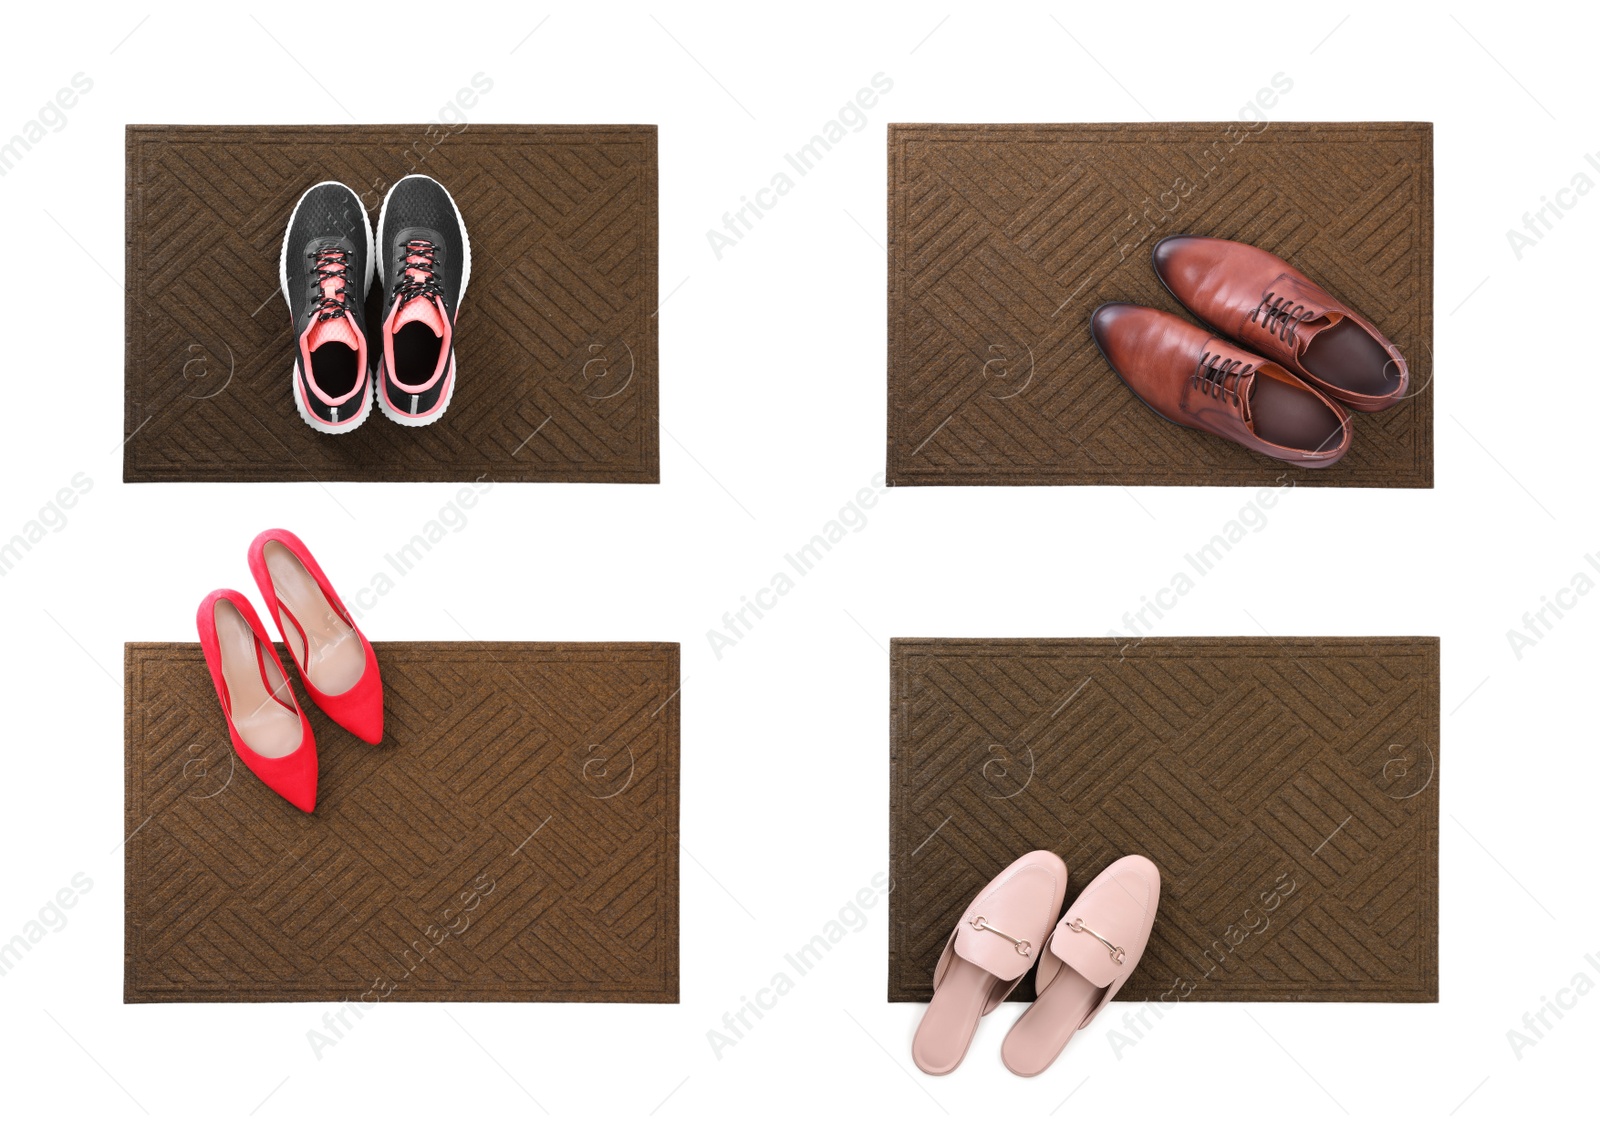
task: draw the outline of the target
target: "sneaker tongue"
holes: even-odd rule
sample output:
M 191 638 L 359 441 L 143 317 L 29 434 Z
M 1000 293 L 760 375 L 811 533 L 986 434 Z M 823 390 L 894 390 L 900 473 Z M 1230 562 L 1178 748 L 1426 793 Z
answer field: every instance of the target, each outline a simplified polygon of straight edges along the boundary
M 314 319 L 306 332 L 305 340 L 308 351 L 314 351 L 321 346 L 330 343 L 341 343 L 353 349 L 359 349 L 359 343 L 352 325 L 347 317 L 342 316 L 325 320 Z
M 395 330 L 413 322 L 422 322 L 435 334 L 442 338 L 446 330 L 446 322 L 442 311 L 433 299 L 428 297 L 420 297 L 406 301 L 397 311 L 392 324 Z

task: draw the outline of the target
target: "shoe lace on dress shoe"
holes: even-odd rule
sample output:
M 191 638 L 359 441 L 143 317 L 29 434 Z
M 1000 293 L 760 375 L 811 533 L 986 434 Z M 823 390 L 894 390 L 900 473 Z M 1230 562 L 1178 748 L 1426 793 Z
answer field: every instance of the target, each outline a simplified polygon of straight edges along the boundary
M 427 240 L 414 239 L 407 242 L 404 249 L 404 261 L 398 284 L 398 294 L 402 305 L 416 298 L 429 297 L 443 298 L 443 292 L 436 275 L 434 262 L 436 253 L 435 245 Z
M 1283 341 L 1291 346 L 1295 343 L 1296 331 L 1299 324 L 1313 320 L 1316 316 L 1313 311 L 1302 303 L 1295 302 L 1290 296 L 1268 292 L 1248 320 L 1260 324 L 1267 332 L 1275 334 Z
M 1235 405 L 1244 407 L 1240 391 L 1242 383 L 1255 372 L 1255 366 L 1218 354 L 1203 352 L 1191 380 L 1202 393 L 1219 399 L 1226 395 L 1230 397 Z
M 347 312 L 346 292 L 350 262 L 350 253 L 337 245 L 326 245 L 308 254 L 313 261 L 313 276 L 312 285 L 315 293 L 317 320 L 324 321 L 345 316 Z

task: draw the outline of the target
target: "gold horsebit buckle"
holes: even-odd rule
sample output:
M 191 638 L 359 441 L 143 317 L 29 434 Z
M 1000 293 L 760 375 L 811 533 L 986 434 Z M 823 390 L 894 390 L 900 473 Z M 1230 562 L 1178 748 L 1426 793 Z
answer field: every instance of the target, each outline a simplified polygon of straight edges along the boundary
M 1020 956 L 1031 957 L 1031 942 L 1027 940 L 1017 939 L 1001 931 L 989 924 L 985 918 L 981 915 L 969 920 L 969 925 L 979 931 L 987 931 L 994 933 L 1012 944 Z
M 1120 965 L 1124 963 L 1126 951 L 1121 947 L 1116 945 L 1084 924 L 1080 917 L 1064 925 L 1075 933 L 1085 933 L 1089 934 L 1108 948 L 1112 961 Z

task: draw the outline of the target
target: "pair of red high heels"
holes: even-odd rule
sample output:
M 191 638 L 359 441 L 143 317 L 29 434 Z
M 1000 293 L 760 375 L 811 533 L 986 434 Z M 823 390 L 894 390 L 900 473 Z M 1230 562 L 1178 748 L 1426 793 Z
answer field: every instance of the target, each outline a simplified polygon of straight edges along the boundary
M 303 812 L 314 811 L 318 769 L 312 726 L 298 704 L 278 655 L 249 599 L 233 589 L 217 589 L 203 598 L 197 613 L 197 627 L 204 655 L 223 709 L 233 746 L 244 765 L 273 790 Z M 381 741 L 383 730 L 382 687 L 375 654 L 313 556 L 297 536 L 280 528 L 258 534 L 248 550 L 249 568 L 312 701 L 336 723 L 371 745 Z

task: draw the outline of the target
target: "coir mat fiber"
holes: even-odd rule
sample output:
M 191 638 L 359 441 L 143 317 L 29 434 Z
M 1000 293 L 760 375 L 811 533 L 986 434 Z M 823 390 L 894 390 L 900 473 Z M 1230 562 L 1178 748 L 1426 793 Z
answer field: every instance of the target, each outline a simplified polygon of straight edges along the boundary
M 296 689 L 315 731 L 320 763 L 318 800 L 312 815 L 292 808 L 245 769 L 231 749 L 218 701 L 198 644 L 136 643 L 126 645 L 126 1002 L 343 1000 L 676 1002 L 678 998 L 678 648 L 676 644 L 377 643 L 386 699 L 386 733 L 381 745 L 368 746 L 331 723 Z
M 1114 859 L 1137 852 L 1158 864 L 1162 886 L 1153 937 L 1122 995 L 1134 1000 L 1433 1002 L 1438 996 L 1439 647 L 1436 638 L 1260 638 L 1120 640 L 897 640 L 892 643 L 890 1001 L 928 1001 L 935 964 L 961 913 L 984 884 L 1014 859 L 1035 848 L 1055 851 L 1070 867 L 1067 904 Z M 1017 996 L 1033 998 L 1031 974 Z
M 655 126 L 129 126 L 126 133 L 125 481 L 659 481 L 657 357 L 657 150 Z M 293 335 L 279 280 L 279 253 L 290 213 L 303 191 L 321 180 L 341 180 L 361 197 L 373 222 L 392 183 L 411 173 L 429 174 L 451 191 L 468 229 L 473 267 L 456 326 L 457 385 L 447 412 L 427 428 L 402 428 L 376 412 L 352 434 L 319 435 L 299 418 L 292 395 Z M 368 295 L 368 330 L 376 343 L 381 278 Z
M 891 125 L 889 129 L 889 321 L 888 480 L 894 485 L 981 484 L 1262 485 L 1290 475 L 1297 484 L 1412 488 L 1432 486 L 1432 127 L 1424 123 L 1232 123 L 1044 125 Z M 1223 439 L 1168 423 L 1141 404 L 1105 363 L 1089 334 L 1089 316 L 1099 304 L 1115 300 L 1152 306 L 1195 321 L 1164 289 L 1151 268 L 1151 248 L 1161 237 L 1182 232 L 1238 240 L 1275 252 L 1364 314 L 1395 342 L 1411 366 L 1411 394 L 1381 414 L 1356 414 L 1353 448 L 1332 468 L 1307 471 L 1271 460 Z

